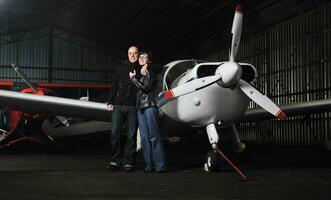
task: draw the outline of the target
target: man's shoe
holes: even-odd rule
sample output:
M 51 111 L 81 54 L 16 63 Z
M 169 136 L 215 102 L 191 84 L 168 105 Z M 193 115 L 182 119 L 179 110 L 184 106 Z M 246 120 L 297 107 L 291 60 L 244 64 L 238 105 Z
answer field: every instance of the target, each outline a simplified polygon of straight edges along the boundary
M 124 171 L 129 172 L 133 171 L 133 166 L 129 164 L 125 164 L 127 165 L 124 165 L 123 169 L 124 167 Z
M 112 161 L 107 167 L 108 170 L 111 171 L 117 171 L 121 168 L 115 163 L 112 163 Z

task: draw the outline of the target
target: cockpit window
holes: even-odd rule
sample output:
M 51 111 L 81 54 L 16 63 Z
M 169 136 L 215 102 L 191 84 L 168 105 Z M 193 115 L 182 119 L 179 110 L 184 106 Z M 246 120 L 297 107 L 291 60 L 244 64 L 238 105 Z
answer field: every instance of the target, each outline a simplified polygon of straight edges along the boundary
M 185 73 L 190 69 L 191 69 L 197 64 L 202 62 L 203 61 L 193 60 L 185 60 L 183 61 L 178 63 L 173 66 L 166 71 L 164 75 L 165 75 L 165 80 L 164 78 L 165 83 L 163 85 L 163 90 L 167 90 L 170 89 L 173 84 L 173 83 L 178 77 L 183 75 Z
M 201 78 L 209 76 L 215 75 L 215 72 L 220 65 L 219 64 L 215 65 L 214 63 L 214 65 L 210 65 L 206 64 L 207 65 L 201 65 L 197 70 L 197 78 Z

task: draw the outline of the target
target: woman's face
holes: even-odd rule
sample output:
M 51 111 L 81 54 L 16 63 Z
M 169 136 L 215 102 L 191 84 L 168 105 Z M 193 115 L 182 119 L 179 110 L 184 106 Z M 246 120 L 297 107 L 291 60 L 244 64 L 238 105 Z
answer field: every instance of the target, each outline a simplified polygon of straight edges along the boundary
M 144 54 L 141 54 L 139 57 L 139 64 L 143 66 L 144 65 L 148 63 L 149 61 L 148 55 Z

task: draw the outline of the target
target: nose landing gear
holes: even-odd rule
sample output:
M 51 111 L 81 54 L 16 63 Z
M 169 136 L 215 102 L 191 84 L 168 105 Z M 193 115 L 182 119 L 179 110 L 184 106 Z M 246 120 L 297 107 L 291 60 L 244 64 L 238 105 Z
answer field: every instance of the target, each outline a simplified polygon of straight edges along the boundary
M 210 144 L 212 145 L 212 150 L 208 153 L 206 158 L 206 162 L 204 165 L 204 170 L 207 172 L 213 172 L 218 170 L 220 165 L 220 158 L 217 153 L 216 148 L 217 148 L 217 144 L 219 140 L 218 134 L 216 128 L 214 124 L 209 124 L 206 128 Z
M 221 159 L 223 159 L 241 176 L 243 180 L 248 180 L 246 176 L 241 172 L 239 168 L 234 165 L 222 151 L 218 148 L 217 144 L 219 139 L 218 134 L 216 128 L 214 124 L 210 124 L 206 127 L 209 140 L 212 146 L 212 150 L 207 154 L 207 160 L 205 164 L 204 165 L 204 170 L 207 172 L 213 172 L 218 170 L 219 168 Z

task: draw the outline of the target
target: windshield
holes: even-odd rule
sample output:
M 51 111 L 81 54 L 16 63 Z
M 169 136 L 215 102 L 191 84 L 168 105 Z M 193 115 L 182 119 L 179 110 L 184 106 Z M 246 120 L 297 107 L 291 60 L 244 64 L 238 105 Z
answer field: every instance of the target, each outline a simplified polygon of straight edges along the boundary
M 163 91 L 170 89 L 171 87 L 175 85 L 174 82 L 177 78 L 184 75 L 189 70 L 193 68 L 196 64 L 201 63 L 204 61 L 196 60 L 182 60 L 184 61 L 179 61 L 176 63 L 172 65 L 171 64 L 173 63 L 167 64 L 170 66 L 165 66 L 164 74 L 163 79 Z

